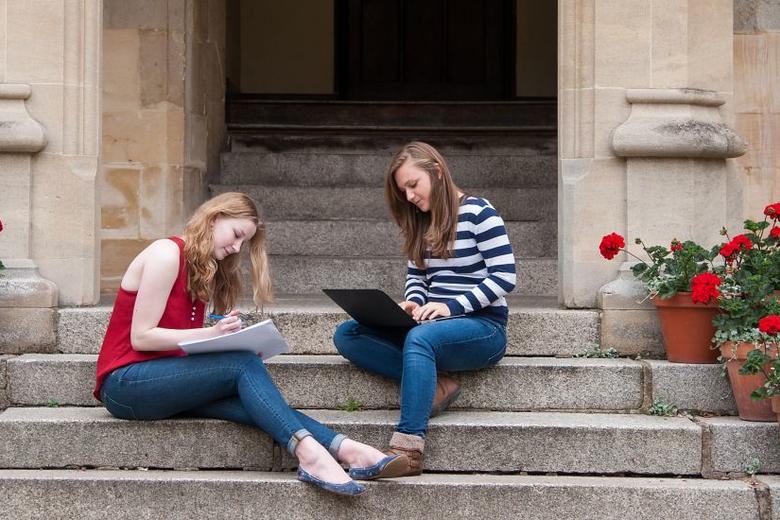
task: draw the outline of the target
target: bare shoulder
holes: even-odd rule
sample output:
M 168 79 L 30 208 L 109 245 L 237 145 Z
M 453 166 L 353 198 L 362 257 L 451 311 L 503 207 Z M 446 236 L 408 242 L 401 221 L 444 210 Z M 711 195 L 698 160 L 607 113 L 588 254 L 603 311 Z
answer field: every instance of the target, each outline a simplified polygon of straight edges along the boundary
M 180 254 L 178 245 L 170 239 L 159 239 L 150 244 L 136 256 L 129 266 L 121 282 L 122 288 L 128 291 L 137 291 L 141 281 L 142 276 L 147 277 L 154 275 L 175 279 L 178 272 Z

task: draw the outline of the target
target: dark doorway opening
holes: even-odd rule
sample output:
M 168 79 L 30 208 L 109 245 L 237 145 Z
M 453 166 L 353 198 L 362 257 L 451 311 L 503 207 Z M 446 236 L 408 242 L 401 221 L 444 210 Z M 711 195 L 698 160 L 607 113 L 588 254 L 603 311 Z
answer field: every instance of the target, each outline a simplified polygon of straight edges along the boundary
M 337 55 L 336 60 L 338 98 L 350 100 L 376 100 L 421 101 L 430 100 L 495 101 L 513 99 L 515 90 L 515 48 L 516 4 L 515 0 L 336 0 Z

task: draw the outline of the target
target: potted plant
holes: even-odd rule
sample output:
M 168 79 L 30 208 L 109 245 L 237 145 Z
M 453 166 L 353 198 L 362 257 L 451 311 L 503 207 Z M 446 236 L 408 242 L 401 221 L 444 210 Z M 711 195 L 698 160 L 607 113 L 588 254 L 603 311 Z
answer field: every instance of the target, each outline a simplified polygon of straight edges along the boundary
M 650 259 L 649 263 L 625 249 L 624 238 L 615 232 L 603 237 L 599 247 L 601 254 L 607 259 L 612 259 L 621 250 L 640 261 L 631 268 L 635 277 L 642 281 L 657 309 L 668 361 L 683 363 L 717 363 L 718 352 L 712 348 L 712 339 L 715 332 L 712 319 L 719 312 L 717 301 L 723 266 L 716 266 L 713 262 L 719 254 L 718 246 L 708 250 L 692 241 L 681 242 L 675 238 L 668 249 L 663 246 L 646 246 L 639 237 L 634 242 L 640 245 Z
M 780 227 L 775 225 L 780 215 L 780 202 L 766 207 L 764 211 L 765 219 L 761 222 L 746 220 L 744 224 L 746 233 L 734 237 L 721 247 L 720 253 L 725 260 L 726 267 L 718 304 L 723 312 L 714 318 L 716 329 L 715 340 L 728 373 L 740 417 L 745 420 L 762 421 L 772 421 L 776 418 L 769 401 L 751 399 L 751 395 L 763 395 L 754 393 L 766 384 L 766 377 L 778 356 L 778 346 L 773 326 L 774 318 L 780 314 L 780 303 L 777 296 L 780 285 Z M 725 228 L 721 233 L 729 238 Z
M 758 331 L 767 337 L 759 343 L 758 347 L 751 350 L 746 354 L 746 358 L 739 370 L 739 376 L 745 378 L 755 378 L 754 382 L 760 384 L 750 393 L 750 398 L 755 402 L 770 408 L 772 412 L 761 416 L 761 420 L 772 420 L 777 419 L 780 424 L 780 359 L 777 355 L 779 346 L 777 335 L 780 330 L 780 315 L 770 315 L 759 320 Z

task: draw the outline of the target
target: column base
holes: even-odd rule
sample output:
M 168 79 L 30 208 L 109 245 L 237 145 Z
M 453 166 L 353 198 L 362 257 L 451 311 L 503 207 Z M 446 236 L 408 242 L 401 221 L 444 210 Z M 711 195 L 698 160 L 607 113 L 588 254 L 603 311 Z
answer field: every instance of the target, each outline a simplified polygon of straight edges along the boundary
M 3 262 L 6 268 L 0 271 L 0 354 L 19 354 L 29 352 L 53 352 L 56 347 L 56 308 L 58 301 L 58 289 L 54 283 L 41 277 L 32 261 L 25 259 L 10 259 Z
M 632 262 L 624 262 L 621 266 L 617 278 L 601 287 L 598 294 L 598 306 L 602 309 L 601 330 L 601 346 L 604 350 L 613 348 L 622 354 L 635 355 L 652 358 L 663 358 L 665 353 L 660 326 L 655 308 L 648 298 L 648 294 L 642 283 L 636 279 L 631 271 Z

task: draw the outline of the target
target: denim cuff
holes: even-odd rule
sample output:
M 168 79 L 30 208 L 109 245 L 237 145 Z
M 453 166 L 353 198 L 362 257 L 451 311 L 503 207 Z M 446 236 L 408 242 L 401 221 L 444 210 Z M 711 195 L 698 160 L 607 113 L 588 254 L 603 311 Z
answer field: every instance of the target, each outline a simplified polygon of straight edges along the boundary
M 328 450 L 334 459 L 338 460 L 338 452 L 342 443 L 348 437 L 343 434 L 337 434 L 333 439 L 328 448 Z
M 287 445 L 287 449 L 290 454 L 295 455 L 295 450 L 299 442 L 303 439 L 312 435 L 309 431 L 303 428 L 294 433 L 289 440 Z

